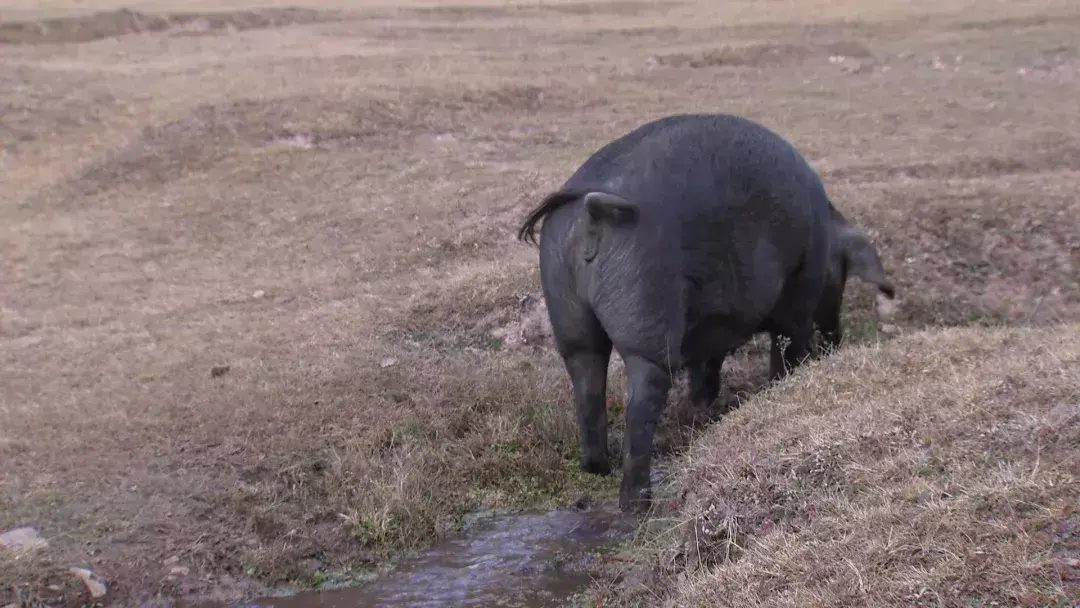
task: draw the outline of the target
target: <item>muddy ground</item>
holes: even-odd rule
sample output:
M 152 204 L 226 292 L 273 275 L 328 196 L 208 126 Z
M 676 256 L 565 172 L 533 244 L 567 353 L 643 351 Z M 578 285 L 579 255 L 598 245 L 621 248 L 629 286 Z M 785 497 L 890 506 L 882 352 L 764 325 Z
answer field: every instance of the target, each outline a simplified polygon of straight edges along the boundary
M 530 2 L 421 7 L 367 2 L 344 8 L 316 2 L 229 13 L 149 1 L 127 6 L 97 0 L 72 11 L 35 12 L 34 3 L 16 2 L 0 14 L 0 392 L 0 531 L 33 525 L 50 544 L 25 556 L 0 552 L 0 604 L 43 600 L 78 605 L 91 599 L 69 567 L 85 567 L 109 585 L 103 604 L 122 604 L 155 596 L 229 599 L 281 585 L 308 586 L 374 568 L 446 534 L 471 509 L 566 504 L 582 493 L 605 495 L 617 482 L 576 473 L 577 437 L 567 378 L 537 322 L 537 251 L 512 239 L 523 214 L 600 145 L 647 120 L 676 112 L 725 111 L 758 119 L 788 137 L 819 170 L 838 208 L 873 237 L 902 301 L 891 334 L 874 323 L 870 286 L 852 284 L 845 321 L 853 341 L 872 341 L 926 327 L 1080 321 L 1080 105 L 1080 8 L 1064 0 L 958 2 Z M 708 419 L 675 395 L 657 448 L 665 455 L 682 449 Z M 753 348 L 731 362 L 726 400 L 759 388 L 766 357 Z M 621 381 L 612 373 L 613 449 L 621 441 Z

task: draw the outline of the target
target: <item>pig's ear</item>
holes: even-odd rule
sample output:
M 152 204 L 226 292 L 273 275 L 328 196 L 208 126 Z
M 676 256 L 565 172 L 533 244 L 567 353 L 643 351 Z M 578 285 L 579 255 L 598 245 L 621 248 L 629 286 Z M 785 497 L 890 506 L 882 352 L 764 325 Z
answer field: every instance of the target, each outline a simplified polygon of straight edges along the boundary
M 849 274 L 857 276 L 864 281 L 874 285 L 885 295 L 891 299 L 895 297 L 895 288 L 887 279 L 878 254 L 875 248 L 865 235 L 849 225 L 840 228 L 840 241 L 847 264 Z

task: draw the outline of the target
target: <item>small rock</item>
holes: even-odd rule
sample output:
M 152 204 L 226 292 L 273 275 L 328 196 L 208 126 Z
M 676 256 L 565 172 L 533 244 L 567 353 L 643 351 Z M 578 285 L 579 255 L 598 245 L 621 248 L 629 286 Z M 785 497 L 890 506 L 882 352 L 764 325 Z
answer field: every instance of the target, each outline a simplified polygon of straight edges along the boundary
M 0 534 L 0 548 L 7 548 L 19 550 L 42 548 L 48 546 L 48 542 L 32 527 L 23 527 L 10 530 Z
M 54 584 L 51 584 L 46 587 L 51 591 L 55 592 L 59 592 L 63 589 L 58 585 Z
M 82 568 L 73 568 L 69 571 L 83 580 L 91 595 L 95 599 L 104 596 L 107 592 L 107 588 L 105 584 L 93 577 L 93 573 L 89 570 Z
M 178 564 L 180 560 L 179 556 L 172 556 L 163 561 L 164 566 L 172 566 Z
M 380 367 L 384 368 L 392 366 L 397 363 L 397 359 L 392 357 L 384 358 L 380 363 Z
M 212 378 L 218 378 L 223 376 L 230 371 L 230 366 L 226 365 L 220 365 L 211 367 L 210 374 Z
M 256 290 L 251 296 L 255 299 L 259 299 L 265 296 L 266 292 L 263 290 Z
M 173 566 L 170 570 L 170 576 L 176 576 L 181 577 L 186 576 L 190 573 L 190 569 L 185 566 Z

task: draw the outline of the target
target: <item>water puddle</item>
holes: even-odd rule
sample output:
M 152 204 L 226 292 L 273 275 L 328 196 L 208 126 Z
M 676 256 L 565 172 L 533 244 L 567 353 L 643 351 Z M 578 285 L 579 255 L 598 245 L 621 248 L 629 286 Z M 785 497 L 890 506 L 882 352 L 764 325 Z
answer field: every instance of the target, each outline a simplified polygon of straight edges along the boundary
M 538 608 L 565 606 L 572 596 L 585 590 L 591 582 L 587 567 L 601 554 L 632 534 L 636 522 L 620 512 L 616 502 L 605 502 L 587 508 L 492 516 L 467 527 L 461 536 L 448 540 L 414 559 L 402 562 L 398 567 L 363 587 L 309 592 L 286 597 L 258 599 L 239 605 L 243 608 L 319 608 L 483 606 Z

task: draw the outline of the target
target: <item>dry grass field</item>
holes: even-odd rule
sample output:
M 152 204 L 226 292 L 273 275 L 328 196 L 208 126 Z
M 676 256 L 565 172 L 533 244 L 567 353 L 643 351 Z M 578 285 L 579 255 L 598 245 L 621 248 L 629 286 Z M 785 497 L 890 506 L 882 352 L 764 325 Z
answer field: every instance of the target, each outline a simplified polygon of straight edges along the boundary
M 667 491 L 694 488 L 671 517 L 733 531 L 708 544 L 658 539 L 646 551 L 653 588 L 674 605 L 804 605 L 1013 605 L 1041 593 L 1062 606 L 1076 590 L 1077 454 L 1077 380 L 1057 368 L 1080 370 L 1080 6 L 1072 0 L 487 1 L 422 6 L 420 2 L 218 2 L 9 0 L 0 11 L 0 530 L 33 525 L 50 546 L 26 555 L 0 550 L 0 605 L 81 605 L 92 601 L 68 567 L 87 567 L 109 584 L 103 605 L 130 605 L 154 596 L 230 599 L 269 585 L 309 585 L 324 572 L 360 571 L 432 542 L 470 508 L 562 504 L 582 492 L 609 493 L 618 481 L 577 474 L 577 431 L 566 372 L 536 330 L 537 250 L 513 240 L 518 220 L 596 148 L 646 120 L 678 112 L 723 111 L 758 119 L 790 139 L 820 172 L 838 208 L 874 239 L 901 299 L 894 328 L 874 324 L 869 286 L 851 282 L 846 309 L 851 352 L 816 364 L 706 431 L 674 396 L 657 447 L 685 468 Z M 729 362 L 725 398 L 758 388 L 767 357 L 753 349 Z M 594 595 L 634 601 L 641 587 L 600 582 Z M 875 537 L 883 521 L 913 521 L 911 537 Z M 614 448 L 621 439 L 621 382 L 611 386 Z M 788 486 L 785 521 L 760 500 Z M 824 463 L 794 486 L 787 474 L 818 455 Z M 721 561 L 718 548 L 745 538 L 738 561 Z M 757 529 L 775 515 L 778 532 Z

